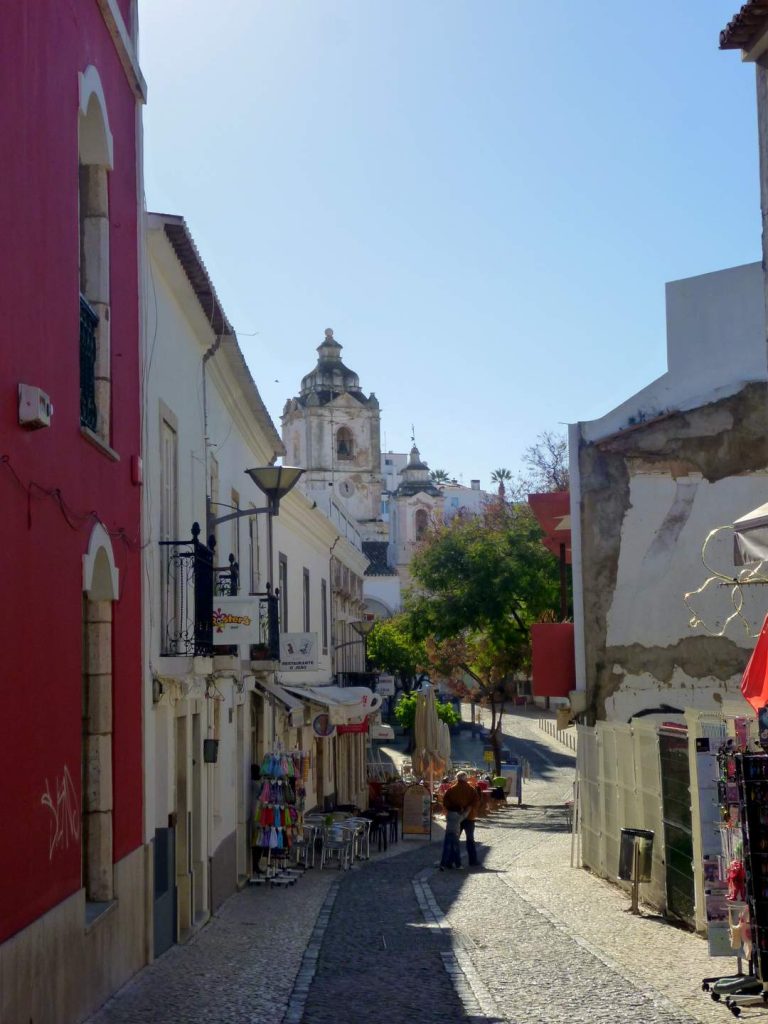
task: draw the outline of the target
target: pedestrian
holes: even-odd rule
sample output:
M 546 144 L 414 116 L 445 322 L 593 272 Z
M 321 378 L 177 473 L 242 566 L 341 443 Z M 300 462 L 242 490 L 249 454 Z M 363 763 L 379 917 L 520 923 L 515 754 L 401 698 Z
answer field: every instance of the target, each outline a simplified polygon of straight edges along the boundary
M 476 789 L 469 784 L 467 771 L 458 771 L 456 781 L 443 795 L 443 806 L 446 812 L 446 818 L 453 813 L 457 813 L 459 823 L 456 841 L 460 867 L 460 857 L 459 838 L 462 831 L 465 833 L 467 849 L 468 865 L 472 867 L 479 865 L 474 834 L 476 813 L 479 805 L 480 795 Z M 448 836 L 446 831 L 446 842 Z
M 461 868 L 460 845 L 460 833 L 462 814 L 458 811 L 446 811 L 446 827 L 441 858 L 439 866 L 441 871 L 449 868 Z

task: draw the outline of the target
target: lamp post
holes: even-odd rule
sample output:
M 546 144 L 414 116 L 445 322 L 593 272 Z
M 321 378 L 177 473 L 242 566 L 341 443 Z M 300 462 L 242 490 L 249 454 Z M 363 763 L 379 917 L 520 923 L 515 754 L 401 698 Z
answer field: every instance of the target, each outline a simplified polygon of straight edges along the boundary
M 364 646 L 364 670 L 367 670 L 368 659 L 367 658 L 367 638 L 376 624 L 375 619 L 372 618 L 350 623 L 353 630 L 360 636 Z
M 273 545 L 273 518 L 279 515 L 279 505 L 281 500 L 296 484 L 303 473 L 303 469 L 295 467 L 275 466 L 249 468 L 246 473 L 267 498 L 268 502 L 267 510 L 268 516 L 268 589 L 273 590 L 273 572 L 274 568 Z

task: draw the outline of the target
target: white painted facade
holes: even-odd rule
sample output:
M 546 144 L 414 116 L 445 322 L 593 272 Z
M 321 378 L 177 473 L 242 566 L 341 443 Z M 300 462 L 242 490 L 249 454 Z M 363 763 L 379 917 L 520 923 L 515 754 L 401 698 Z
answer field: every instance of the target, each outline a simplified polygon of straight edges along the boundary
M 691 615 L 682 595 L 699 587 L 710 573 L 702 563 L 702 545 L 711 530 L 729 523 L 766 500 L 768 464 L 754 448 L 748 453 L 757 466 L 737 465 L 711 479 L 691 469 L 690 462 L 707 457 L 716 466 L 715 438 L 732 437 L 742 428 L 738 407 L 747 386 L 768 379 L 762 267 L 757 263 L 667 284 L 668 370 L 664 375 L 599 419 L 571 426 L 569 438 L 577 688 L 589 690 L 594 684 L 595 665 L 590 663 L 590 637 L 604 646 L 609 671 L 619 684 L 605 699 L 605 718 L 623 723 L 640 710 L 664 705 L 713 712 L 739 693 L 740 668 L 723 678 L 722 664 L 738 664 L 738 649 L 750 650 L 755 641 L 740 625 L 731 625 L 720 649 L 727 654 L 718 670 L 713 656 L 713 674 L 685 671 L 684 642 L 708 634 L 691 628 Z M 628 496 L 621 519 L 615 582 L 600 585 L 609 592 L 604 620 L 594 611 L 595 575 L 594 553 L 598 532 L 610 533 L 612 523 L 584 517 L 584 498 L 602 487 L 584 453 L 589 447 L 611 459 L 618 451 L 628 467 Z M 696 608 L 713 628 L 722 623 L 730 608 L 727 588 L 716 587 L 697 600 Z M 721 570 L 734 572 L 730 542 L 722 541 L 709 552 Z M 730 396 L 736 405 L 720 402 Z M 757 596 L 747 594 L 747 605 Z
M 330 684 L 334 671 L 334 609 L 348 617 L 362 607 L 362 576 L 366 563 L 355 524 L 338 509 L 330 509 L 333 521 L 296 489 L 283 499 L 273 525 L 274 568 L 268 567 L 267 514 L 255 512 L 267 503 L 244 470 L 269 464 L 282 453 L 282 443 L 266 411 L 182 218 L 148 215 L 146 235 L 149 306 L 147 313 L 144 404 L 144 490 L 145 832 L 148 843 L 169 827 L 174 831 L 178 937 L 184 940 L 250 873 L 249 819 L 251 807 L 251 767 L 277 745 L 310 751 L 314 760 L 307 786 L 308 809 L 336 792 L 335 766 L 346 762 L 333 754 L 338 740 L 314 740 L 311 729 L 313 715 L 327 709 L 317 702 L 295 698 L 293 709 L 279 698 L 283 685 Z M 228 566 L 230 552 L 240 566 L 239 596 L 263 593 L 270 582 L 281 586 L 282 631 L 318 634 L 318 665 L 313 671 L 280 672 L 277 662 L 251 662 L 248 647 L 233 656 L 224 651 L 212 658 L 195 658 L 172 641 L 184 613 L 185 588 L 169 582 L 166 540 L 189 541 L 193 522 L 200 523 L 205 538 L 207 494 L 213 518 L 253 507 L 254 514 L 216 526 L 216 566 Z M 363 798 L 364 767 L 355 762 L 356 776 L 347 771 L 346 786 Z M 334 564 L 344 567 L 350 595 L 338 595 L 334 587 Z M 201 749 L 206 738 L 218 740 L 217 762 L 204 763 Z

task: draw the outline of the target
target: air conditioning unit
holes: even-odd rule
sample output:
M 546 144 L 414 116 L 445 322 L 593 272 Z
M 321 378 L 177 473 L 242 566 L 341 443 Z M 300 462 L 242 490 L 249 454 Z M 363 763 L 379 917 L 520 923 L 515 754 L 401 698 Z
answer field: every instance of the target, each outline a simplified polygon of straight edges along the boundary
M 19 424 L 26 429 L 32 430 L 50 426 L 53 408 L 50 398 L 41 388 L 19 383 Z

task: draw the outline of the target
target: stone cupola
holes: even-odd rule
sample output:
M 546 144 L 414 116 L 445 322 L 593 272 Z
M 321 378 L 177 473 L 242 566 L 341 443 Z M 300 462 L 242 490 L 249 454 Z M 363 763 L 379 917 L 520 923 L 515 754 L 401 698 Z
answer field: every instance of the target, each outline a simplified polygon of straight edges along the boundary
M 302 379 L 299 400 L 302 404 L 323 405 L 344 393 L 350 394 L 362 403 L 366 402 L 366 398 L 361 389 L 358 375 L 344 365 L 341 359 L 342 346 L 334 339 L 332 328 L 326 328 L 323 342 L 317 347 L 318 357 L 317 367 Z

